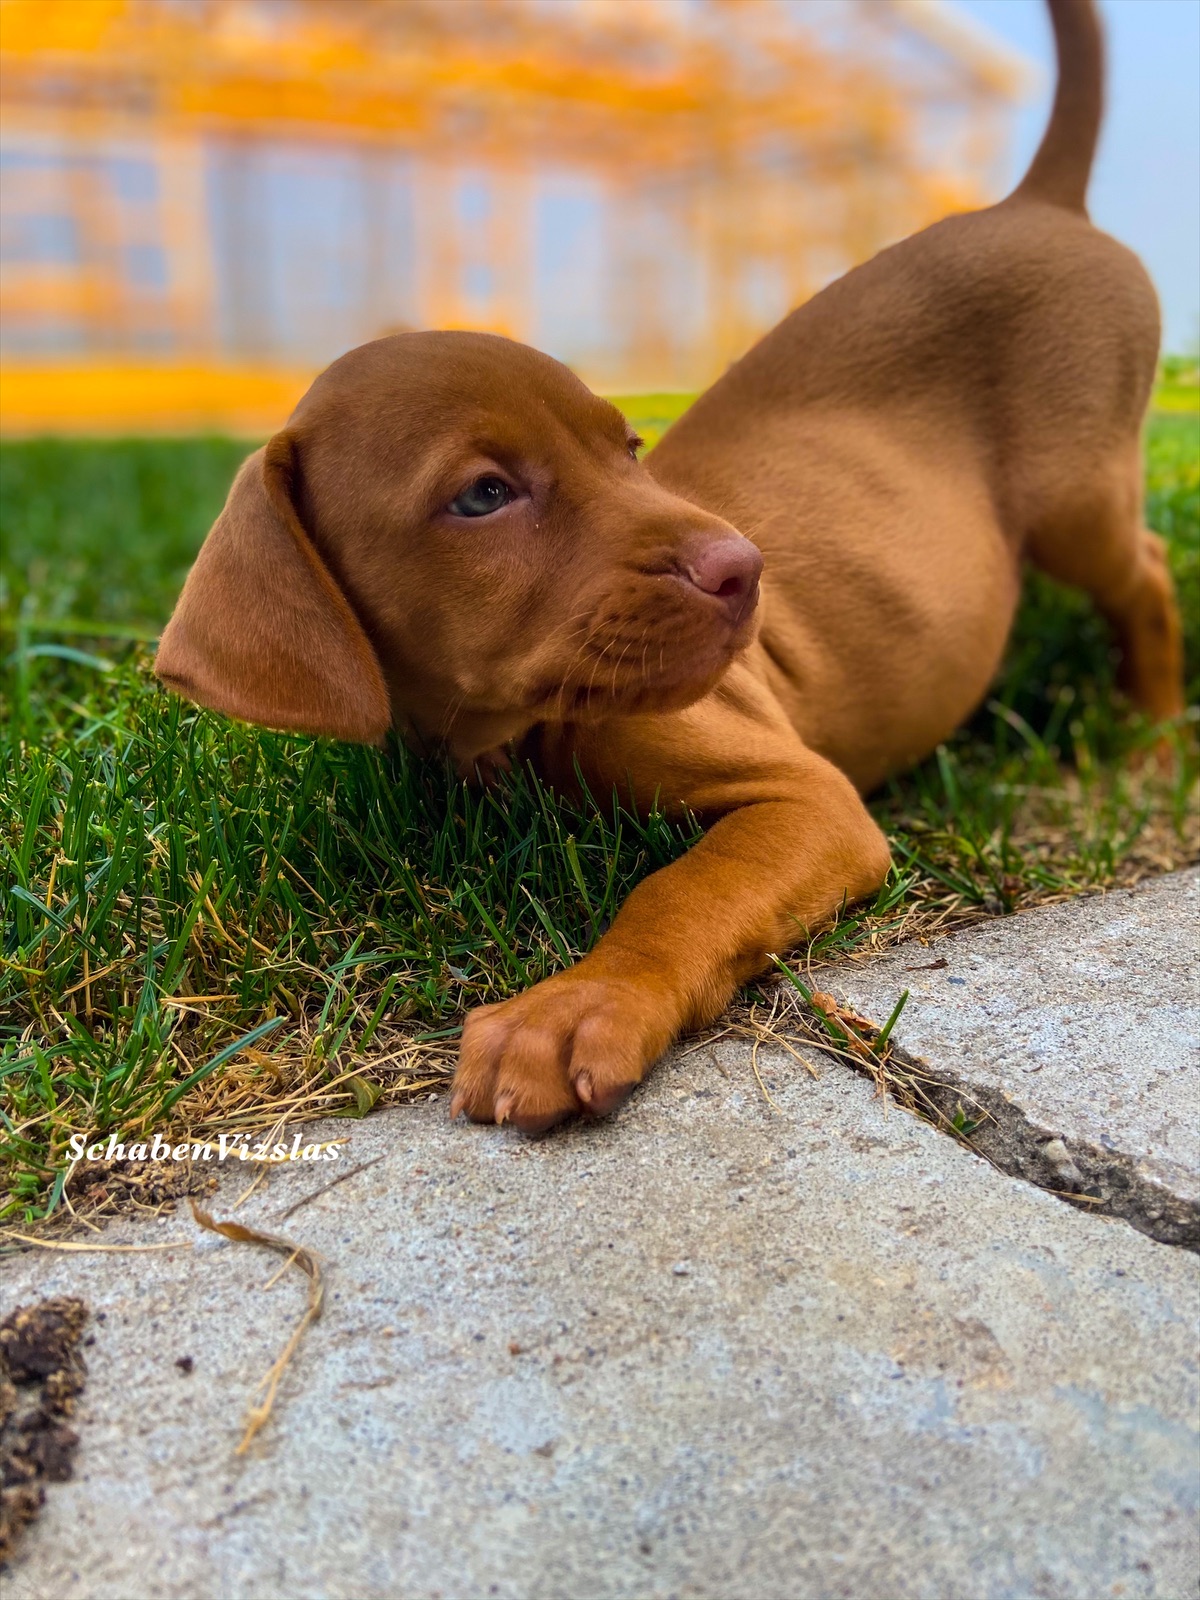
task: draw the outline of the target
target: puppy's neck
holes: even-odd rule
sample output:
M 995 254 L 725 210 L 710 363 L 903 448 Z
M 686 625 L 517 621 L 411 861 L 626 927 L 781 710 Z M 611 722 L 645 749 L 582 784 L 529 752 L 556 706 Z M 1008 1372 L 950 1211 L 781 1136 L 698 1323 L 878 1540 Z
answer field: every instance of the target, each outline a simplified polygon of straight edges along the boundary
M 448 756 L 460 777 L 472 779 L 478 777 L 486 782 L 511 765 L 505 748 L 521 739 L 532 724 L 528 712 L 517 711 L 508 713 L 463 711 L 441 728 L 425 727 L 417 719 L 397 717 L 397 726 L 407 743 L 423 755 L 442 749 Z

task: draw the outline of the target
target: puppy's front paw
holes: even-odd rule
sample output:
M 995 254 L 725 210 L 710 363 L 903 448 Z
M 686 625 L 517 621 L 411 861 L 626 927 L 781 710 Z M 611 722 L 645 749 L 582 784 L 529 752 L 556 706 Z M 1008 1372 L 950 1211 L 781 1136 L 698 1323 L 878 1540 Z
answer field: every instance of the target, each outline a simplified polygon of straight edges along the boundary
M 636 985 L 589 978 L 569 971 L 552 978 L 510 1001 L 479 1008 L 467 1016 L 450 1107 L 452 1117 L 463 1111 L 475 1122 L 511 1123 L 527 1133 L 541 1132 L 575 1114 L 606 1115 L 620 1104 L 669 1043 L 673 1031 L 660 997 L 641 991 Z

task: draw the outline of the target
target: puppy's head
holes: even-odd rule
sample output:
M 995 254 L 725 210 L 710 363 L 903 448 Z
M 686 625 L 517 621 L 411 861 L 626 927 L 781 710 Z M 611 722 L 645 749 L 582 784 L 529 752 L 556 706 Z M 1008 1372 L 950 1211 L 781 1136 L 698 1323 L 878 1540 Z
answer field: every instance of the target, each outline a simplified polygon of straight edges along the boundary
M 348 353 L 317 379 L 284 430 L 245 463 L 191 573 L 158 650 L 157 671 L 167 684 L 202 704 L 271 727 L 377 743 L 392 722 L 423 741 L 444 741 L 462 764 L 539 723 L 683 706 L 706 692 L 752 635 L 762 557 L 734 528 L 663 489 L 635 459 L 637 442 L 621 415 L 553 359 L 499 337 L 461 333 L 408 333 L 379 340 Z

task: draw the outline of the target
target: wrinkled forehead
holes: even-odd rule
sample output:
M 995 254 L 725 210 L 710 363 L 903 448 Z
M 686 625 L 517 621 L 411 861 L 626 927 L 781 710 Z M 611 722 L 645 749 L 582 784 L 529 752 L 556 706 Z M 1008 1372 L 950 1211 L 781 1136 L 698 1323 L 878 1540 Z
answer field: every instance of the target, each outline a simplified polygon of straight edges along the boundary
M 413 456 L 452 447 L 539 456 L 576 446 L 624 449 L 632 433 L 618 409 L 594 394 L 566 366 L 530 348 L 498 336 L 449 332 L 395 334 L 351 351 L 319 376 L 293 414 L 292 424 L 311 437 L 335 431 L 343 448 L 359 440 L 370 449 Z

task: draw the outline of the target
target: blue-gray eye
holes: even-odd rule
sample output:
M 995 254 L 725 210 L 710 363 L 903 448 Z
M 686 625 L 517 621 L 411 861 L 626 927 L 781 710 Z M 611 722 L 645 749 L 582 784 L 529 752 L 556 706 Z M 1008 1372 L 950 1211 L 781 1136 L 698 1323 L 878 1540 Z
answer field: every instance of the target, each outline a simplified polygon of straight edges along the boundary
M 455 515 L 474 518 L 484 516 L 496 511 L 511 501 L 515 496 L 504 481 L 494 476 L 484 476 L 477 480 L 460 493 L 449 505 L 448 510 Z

